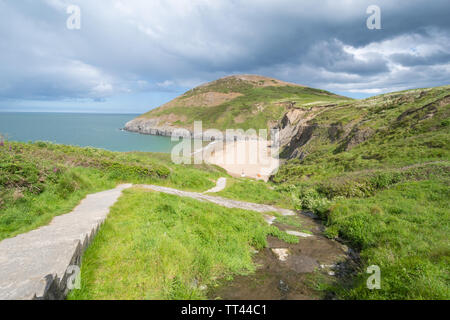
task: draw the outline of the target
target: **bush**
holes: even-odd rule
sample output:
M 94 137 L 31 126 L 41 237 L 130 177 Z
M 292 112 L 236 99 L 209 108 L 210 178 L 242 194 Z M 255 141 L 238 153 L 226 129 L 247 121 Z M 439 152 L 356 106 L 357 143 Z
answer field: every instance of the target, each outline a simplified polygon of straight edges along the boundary
M 61 198 L 66 199 L 74 192 L 81 189 L 89 188 L 89 183 L 78 174 L 72 171 L 68 171 L 60 176 L 57 183 L 55 187 L 56 192 Z
M 167 178 L 170 174 L 170 170 L 166 167 L 160 165 L 158 166 L 151 166 L 147 167 L 136 165 L 125 164 L 120 162 L 108 160 L 101 160 L 99 164 L 101 168 L 106 170 L 110 172 L 112 177 L 118 179 L 125 179 L 130 176 L 139 177 L 163 178 Z
M 298 210 L 310 210 L 316 213 L 321 214 L 329 208 L 331 201 L 319 194 L 319 192 L 312 188 L 305 188 L 292 186 L 288 188 L 288 189 L 292 196 L 294 204 L 294 207 Z

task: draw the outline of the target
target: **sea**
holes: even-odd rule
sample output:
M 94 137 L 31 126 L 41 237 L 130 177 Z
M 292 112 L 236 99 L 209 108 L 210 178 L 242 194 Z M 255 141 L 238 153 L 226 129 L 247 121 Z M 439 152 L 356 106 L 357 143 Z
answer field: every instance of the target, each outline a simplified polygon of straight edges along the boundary
M 45 141 L 60 144 L 75 145 L 75 146 L 100 148 L 112 151 L 126 152 L 135 151 L 169 153 L 178 142 L 172 142 L 170 137 L 154 136 L 127 132 L 123 130 L 126 123 L 139 115 L 135 114 L 93 114 L 71 113 L 0 113 L 0 133 L 5 140 L 25 142 Z

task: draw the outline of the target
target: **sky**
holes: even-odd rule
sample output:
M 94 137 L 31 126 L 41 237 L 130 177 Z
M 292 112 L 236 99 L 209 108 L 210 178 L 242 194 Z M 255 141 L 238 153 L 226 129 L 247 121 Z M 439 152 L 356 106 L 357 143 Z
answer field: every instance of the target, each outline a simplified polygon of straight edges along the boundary
M 0 0 L 0 111 L 128 113 L 142 113 L 161 105 L 195 86 L 232 74 L 258 74 L 326 90 L 356 98 L 363 98 L 378 94 L 414 88 L 445 85 L 450 83 L 450 0 L 369 0 L 102 0 Z M 369 29 L 366 22 L 371 15 L 367 10 L 372 4 L 380 7 L 381 29 Z M 67 10 L 73 4 L 80 8 L 80 28 L 69 28 L 67 23 L 76 21 Z

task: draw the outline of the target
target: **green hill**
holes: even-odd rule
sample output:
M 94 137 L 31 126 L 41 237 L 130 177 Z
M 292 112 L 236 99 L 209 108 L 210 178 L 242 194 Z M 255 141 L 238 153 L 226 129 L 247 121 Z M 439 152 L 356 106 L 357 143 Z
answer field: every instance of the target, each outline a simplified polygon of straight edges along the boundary
M 267 129 L 273 127 L 292 106 L 303 107 L 310 107 L 317 104 L 332 105 L 338 105 L 351 99 L 333 94 L 323 90 L 314 89 L 299 85 L 261 76 L 251 75 L 236 75 L 223 78 L 197 87 L 164 105 L 140 116 L 126 125 L 127 130 L 136 132 L 166 135 L 170 135 L 174 128 L 184 128 L 192 130 L 194 121 L 202 121 L 205 129 L 215 128 L 220 130 L 231 129 Z

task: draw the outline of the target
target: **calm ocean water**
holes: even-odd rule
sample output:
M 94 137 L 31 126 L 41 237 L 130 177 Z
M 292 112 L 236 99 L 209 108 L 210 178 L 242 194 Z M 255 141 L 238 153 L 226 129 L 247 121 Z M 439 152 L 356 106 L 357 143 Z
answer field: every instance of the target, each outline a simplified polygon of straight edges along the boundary
M 88 146 L 122 152 L 131 151 L 164 152 L 168 153 L 176 143 L 172 143 L 169 137 L 143 135 L 121 131 L 125 123 L 138 116 L 134 114 L 89 114 L 55 113 L 0 113 L 0 133 L 9 140 L 26 142 L 31 141 L 48 141 L 60 144 L 67 144 L 81 146 Z

